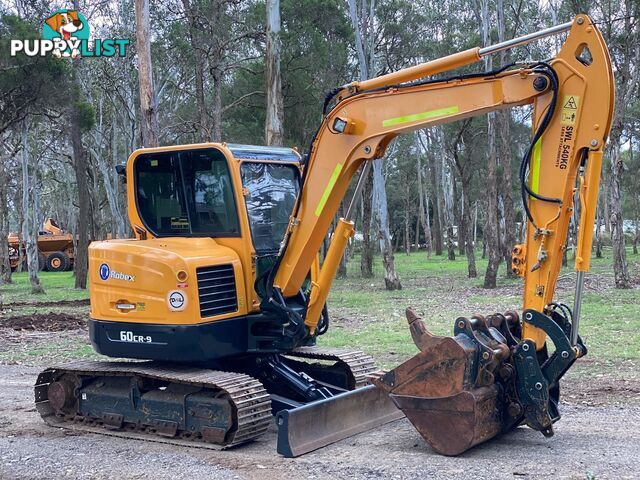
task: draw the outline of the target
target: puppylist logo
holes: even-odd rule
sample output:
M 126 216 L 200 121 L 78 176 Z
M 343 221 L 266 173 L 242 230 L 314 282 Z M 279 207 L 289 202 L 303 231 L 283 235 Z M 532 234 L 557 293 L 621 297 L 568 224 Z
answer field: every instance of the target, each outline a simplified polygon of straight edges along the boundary
M 58 58 L 99 57 L 112 57 L 116 56 L 124 57 L 130 41 L 126 39 L 96 39 L 90 42 L 90 29 L 89 24 L 85 16 L 76 10 L 61 9 L 55 12 L 45 19 L 42 31 L 42 39 L 32 40 L 11 39 L 11 56 L 15 56 L 21 53 L 29 57 L 44 56 L 51 54 Z

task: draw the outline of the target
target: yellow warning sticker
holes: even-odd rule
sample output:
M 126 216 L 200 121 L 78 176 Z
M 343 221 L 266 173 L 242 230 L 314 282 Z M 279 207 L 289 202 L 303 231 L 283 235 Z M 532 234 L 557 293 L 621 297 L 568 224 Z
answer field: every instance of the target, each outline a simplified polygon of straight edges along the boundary
M 562 105 L 561 118 L 561 125 L 570 126 L 574 125 L 577 119 L 577 113 L 579 105 L 580 96 L 574 95 L 565 95 Z

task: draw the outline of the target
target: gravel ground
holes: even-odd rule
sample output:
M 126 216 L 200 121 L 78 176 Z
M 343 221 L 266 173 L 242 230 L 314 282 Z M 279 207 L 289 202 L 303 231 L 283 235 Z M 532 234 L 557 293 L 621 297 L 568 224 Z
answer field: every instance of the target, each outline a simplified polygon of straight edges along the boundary
M 131 479 L 140 478 L 167 479 L 190 478 L 271 480 L 276 479 L 416 479 L 473 478 L 512 479 L 516 478 L 617 479 L 639 478 L 636 457 L 640 447 L 640 407 L 623 403 L 591 405 L 563 404 L 563 418 L 556 426 L 556 436 L 547 440 L 539 433 L 523 427 L 454 458 L 440 456 L 432 452 L 409 423 L 403 420 L 346 440 L 296 459 L 286 459 L 275 454 L 275 429 L 258 441 L 226 451 L 217 451 L 122 439 L 105 435 L 83 434 L 45 426 L 32 405 L 32 386 L 39 368 L 19 365 L 0 365 L 0 479 Z

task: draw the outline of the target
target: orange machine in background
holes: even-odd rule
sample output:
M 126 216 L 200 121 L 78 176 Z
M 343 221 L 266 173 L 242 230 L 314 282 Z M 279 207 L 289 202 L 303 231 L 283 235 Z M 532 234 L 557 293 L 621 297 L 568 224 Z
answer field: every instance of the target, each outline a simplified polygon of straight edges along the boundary
M 53 219 L 49 218 L 44 223 L 43 230 L 38 232 L 38 237 L 39 269 L 54 272 L 67 271 L 73 267 L 74 257 L 73 238 L 71 234 L 62 230 Z M 10 233 L 8 237 L 10 262 L 11 269 L 13 270 L 17 268 L 22 257 L 23 260 L 23 270 L 26 270 L 26 256 L 24 251 L 25 247 L 21 242 L 20 237 L 14 233 Z

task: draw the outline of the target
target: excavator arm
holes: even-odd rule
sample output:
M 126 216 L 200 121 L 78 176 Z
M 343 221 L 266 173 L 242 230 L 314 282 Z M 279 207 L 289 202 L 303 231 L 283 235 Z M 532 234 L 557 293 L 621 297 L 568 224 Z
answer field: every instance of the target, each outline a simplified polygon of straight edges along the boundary
M 439 81 L 417 79 L 479 61 L 484 56 L 520 43 L 514 41 L 503 47 L 476 48 L 378 78 L 345 86 L 334 94 L 338 101 L 324 119 L 313 141 L 304 173 L 304 183 L 290 224 L 273 283 L 285 298 L 296 295 L 305 279 L 353 177 L 363 165 L 368 170 L 372 160 L 383 156 L 389 143 L 398 135 L 502 109 L 530 104 L 534 106 L 534 139 L 523 163 L 523 199 L 528 216 L 527 242 L 516 247 L 514 271 L 525 278 L 524 308 L 541 310 L 552 301 L 570 219 L 573 213 L 576 178 L 580 176 L 581 224 L 575 270 L 588 270 L 602 152 L 610 128 L 613 108 L 613 77 L 607 48 L 599 32 L 586 16 L 579 16 L 573 22 L 530 35 L 528 40 L 569 30 L 570 34 L 557 56 L 550 60 L 511 70 L 454 77 Z M 355 232 L 348 214 L 338 225 L 318 280 L 314 283 L 305 322 L 312 332 L 316 325 L 346 241 Z M 525 335 L 541 346 L 544 342 L 544 337 L 533 329 Z M 358 183 L 354 197 L 358 196 L 362 182 Z
M 573 362 L 587 351 L 577 334 L 583 274 L 588 270 L 603 151 L 611 124 L 614 101 L 614 83 L 608 51 L 599 30 L 586 15 L 578 15 L 574 21 L 490 47 L 476 48 L 363 82 L 355 82 L 333 91 L 327 103 L 334 105 L 326 115 L 312 143 L 304 170 L 303 185 L 289 225 L 281 253 L 267 286 L 270 306 L 289 311 L 289 328 L 296 327 L 298 335 L 314 336 L 345 245 L 355 230 L 350 217 L 373 159 L 382 158 L 390 142 L 398 135 L 511 107 L 533 105 L 532 127 L 533 137 L 520 166 L 523 205 L 527 222 L 526 242 L 513 249 L 513 271 L 524 278 L 523 320 L 514 312 L 456 320 L 454 337 L 433 337 L 412 310 L 407 313 L 412 335 L 421 352 L 374 383 L 385 390 L 438 452 L 455 455 L 522 422 L 548 435 L 553 433 L 551 424 L 557 419 L 558 380 Z M 435 79 L 425 78 L 476 62 L 487 55 L 565 31 L 570 31 L 559 53 L 550 60 L 492 72 Z M 553 301 L 571 217 L 578 206 L 580 219 L 575 268 L 578 273 L 573 316 L 569 308 Z M 296 298 L 351 181 L 359 169 L 360 177 L 345 218 L 340 218 L 319 275 L 313 283 L 302 314 L 293 314 L 286 302 Z M 547 336 L 556 348 L 548 354 Z

